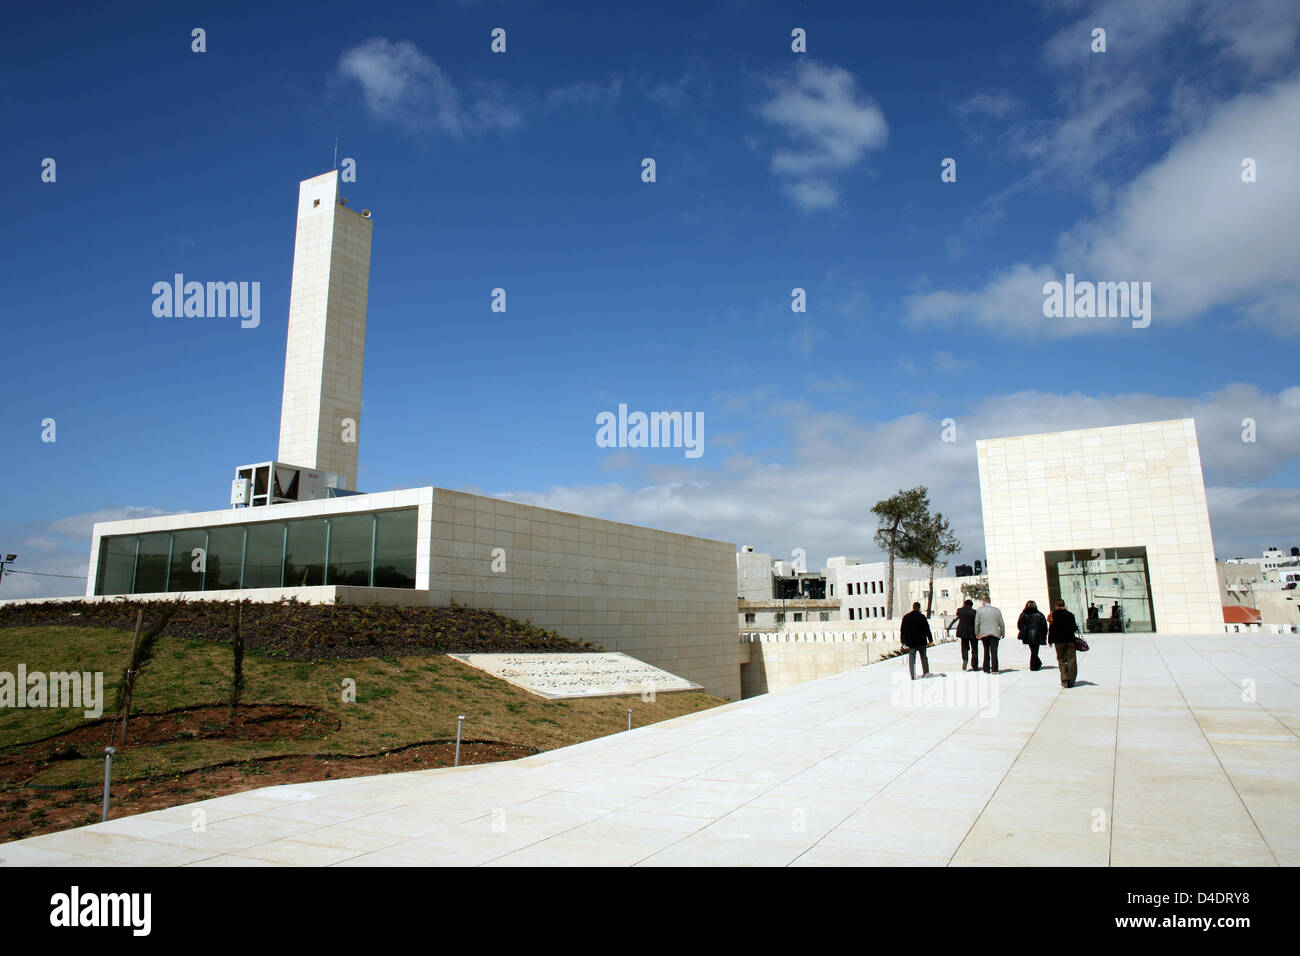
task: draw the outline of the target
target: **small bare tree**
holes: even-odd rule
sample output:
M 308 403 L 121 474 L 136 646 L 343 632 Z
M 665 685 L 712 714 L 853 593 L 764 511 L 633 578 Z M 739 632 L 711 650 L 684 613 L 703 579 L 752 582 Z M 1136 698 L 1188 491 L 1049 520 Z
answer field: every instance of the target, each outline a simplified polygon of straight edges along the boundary
M 229 693 L 229 700 L 227 721 L 228 725 L 233 724 L 244 686 L 243 662 L 244 652 L 244 643 L 242 633 L 242 600 L 237 605 L 237 611 L 233 639 L 233 660 L 232 677 Z
M 160 602 L 154 624 L 141 634 L 144 616 L 144 607 L 138 611 L 130 661 L 124 673 L 116 695 L 116 708 L 121 727 L 120 744 L 125 745 L 134 688 L 142 672 L 154 655 L 157 639 L 183 603 L 182 598 L 169 602 Z

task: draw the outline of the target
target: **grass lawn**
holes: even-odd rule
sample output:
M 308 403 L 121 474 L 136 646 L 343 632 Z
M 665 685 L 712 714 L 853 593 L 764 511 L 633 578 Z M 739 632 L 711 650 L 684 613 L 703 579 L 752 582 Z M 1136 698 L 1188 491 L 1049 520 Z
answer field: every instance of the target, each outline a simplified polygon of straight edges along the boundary
M 155 657 L 137 681 L 128 741 L 113 761 L 114 816 L 201 799 L 225 792 L 302 779 L 449 764 L 458 715 L 465 714 L 464 739 L 511 746 L 476 749 L 470 759 L 496 759 L 560 747 L 625 729 L 629 707 L 638 726 L 713 707 L 725 702 L 702 692 L 659 694 L 653 702 L 636 696 L 548 701 L 443 655 L 388 658 L 289 660 L 246 653 L 244 703 L 256 720 L 229 728 L 224 720 L 232 656 L 229 645 L 162 637 Z M 131 632 L 93 627 L 29 626 L 0 628 L 0 672 L 16 673 L 19 662 L 30 672 L 83 671 L 104 672 L 103 717 L 95 723 L 73 708 L 0 709 L 0 840 L 91 822 L 102 796 L 103 750 L 112 733 L 115 694 L 131 650 Z M 344 702 L 344 680 L 355 681 L 355 702 Z M 164 718 L 146 716 L 181 711 Z

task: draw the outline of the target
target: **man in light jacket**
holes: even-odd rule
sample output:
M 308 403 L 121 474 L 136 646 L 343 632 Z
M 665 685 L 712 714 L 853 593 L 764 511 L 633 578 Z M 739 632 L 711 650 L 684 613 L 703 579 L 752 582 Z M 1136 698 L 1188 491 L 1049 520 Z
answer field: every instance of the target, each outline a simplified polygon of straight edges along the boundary
M 1000 673 L 998 662 L 998 642 L 1005 634 L 1005 627 L 1001 610 L 991 605 L 990 598 L 985 598 L 982 607 L 976 612 L 975 629 L 984 646 L 984 673 Z

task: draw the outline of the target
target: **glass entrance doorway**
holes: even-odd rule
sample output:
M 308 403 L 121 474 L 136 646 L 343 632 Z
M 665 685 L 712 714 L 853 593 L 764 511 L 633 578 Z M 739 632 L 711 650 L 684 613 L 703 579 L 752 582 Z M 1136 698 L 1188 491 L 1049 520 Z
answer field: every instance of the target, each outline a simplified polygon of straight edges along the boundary
M 1087 633 L 1111 632 L 1155 633 L 1146 548 L 1140 547 L 1045 552 L 1045 558 L 1050 607 L 1054 607 L 1057 599 L 1063 599 L 1067 608 L 1076 616 L 1081 629 Z

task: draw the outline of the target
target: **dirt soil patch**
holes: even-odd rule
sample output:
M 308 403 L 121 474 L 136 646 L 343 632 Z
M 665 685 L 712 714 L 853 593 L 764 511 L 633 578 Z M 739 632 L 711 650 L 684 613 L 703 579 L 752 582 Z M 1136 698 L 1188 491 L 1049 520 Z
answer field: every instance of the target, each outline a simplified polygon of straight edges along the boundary
M 136 780 L 111 786 L 110 819 L 114 819 L 262 787 L 453 766 L 455 759 L 455 741 L 433 741 L 382 753 L 361 756 L 339 755 L 294 755 L 274 757 L 200 769 L 157 780 Z M 3 854 L 3 842 L 100 822 L 103 786 L 47 788 L 17 786 L 0 794 L 0 858 Z M 493 741 L 461 741 L 460 765 L 518 759 L 540 752 L 534 748 Z
M 93 721 L 46 739 L 8 748 L 0 754 L 0 781 L 25 782 L 36 776 L 52 762 L 103 756 L 105 747 L 111 744 L 120 748 L 138 748 L 163 743 L 217 738 L 250 741 L 311 739 L 338 730 L 339 719 L 320 708 L 298 705 L 266 704 L 241 707 L 231 723 L 226 722 L 227 708 L 221 705 L 202 706 L 157 713 L 135 714 L 130 718 L 125 745 L 112 718 Z

